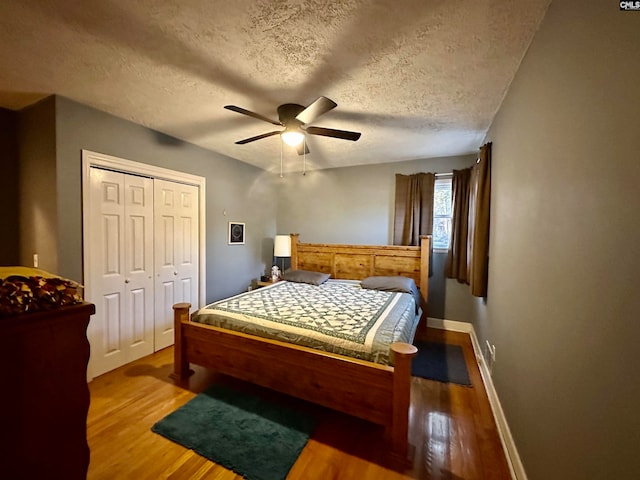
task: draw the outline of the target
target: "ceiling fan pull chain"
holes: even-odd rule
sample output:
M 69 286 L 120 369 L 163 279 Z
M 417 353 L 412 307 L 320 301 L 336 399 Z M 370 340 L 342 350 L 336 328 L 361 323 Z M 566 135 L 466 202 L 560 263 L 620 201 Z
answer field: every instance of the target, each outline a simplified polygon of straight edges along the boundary
M 283 178 L 283 143 L 284 142 L 280 141 L 281 148 L 280 163 L 280 178 Z
M 306 176 L 306 150 L 307 152 L 306 143 L 306 135 L 303 140 L 304 144 L 303 157 L 303 176 Z

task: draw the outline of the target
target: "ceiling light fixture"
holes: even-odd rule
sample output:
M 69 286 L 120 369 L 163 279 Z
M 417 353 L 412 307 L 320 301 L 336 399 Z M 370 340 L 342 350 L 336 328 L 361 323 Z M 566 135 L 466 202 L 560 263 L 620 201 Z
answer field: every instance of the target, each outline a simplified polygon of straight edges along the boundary
M 287 129 L 281 133 L 281 137 L 283 142 L 290 146 L 297 146 L 301 144 L 305 137 L 303 133 L 298 130 L 291 130 Z

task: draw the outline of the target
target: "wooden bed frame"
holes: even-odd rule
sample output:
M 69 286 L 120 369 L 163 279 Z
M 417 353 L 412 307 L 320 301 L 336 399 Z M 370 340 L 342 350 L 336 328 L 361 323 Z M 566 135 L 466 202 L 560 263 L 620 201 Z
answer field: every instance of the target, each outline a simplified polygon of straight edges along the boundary
M 413 345 L 402 343 L 391 344 L 394 367 L 357 359 L 189 321 L 189 303 L 180 303 L 173 306 L 175 323 L 174 378 L 184 380 L 190 375 L 189 362 L 199 365 L 385 426 L 391 441 L 391 457 L 405 462 L 408 455 L 408 419 L 411 379 L 411 361 L 417 350 Z M 423 322 L 426 318 L 428 284 L 430 235 L 421 237 L 421 246 L 386 246 L 340 245 L 299 243 L 297 234 L 291 234 L 291 268 L 331 273 L 332 278 L 360 280 L 373 275 L 401 275 L 413 278 L 420 289 L 422 298 Z

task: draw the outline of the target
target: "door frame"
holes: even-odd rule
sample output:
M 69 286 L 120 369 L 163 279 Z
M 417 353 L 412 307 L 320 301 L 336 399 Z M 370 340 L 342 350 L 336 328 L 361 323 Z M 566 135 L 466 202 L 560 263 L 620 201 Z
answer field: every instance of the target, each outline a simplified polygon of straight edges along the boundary
M 199 230 L 198 235 L 199 252 L 198 267 L 198 277 L 199 287 L 197 308 L 203 307 L 206 296 L 206 243 L 205 239 L 206 229 L 205 221 L 206 191 L 206 178 L 153 165 L 133 161 L 83 149 L 82 154 L 82 192 L 83 232 L 83 272 L 85 287 L 85 295 L 90 298 L 91 290 L 91 285 L 87 285 L 87 281 L 90 277 L 90 263 L 88 253 L 90 247 L 88 236 L 85 231 L 85 226 L 89 224 L 90 172 L 90 167 L 97 167 L 124 173 L 132 174 L 172 181 L 196 186 L 199 190 L 198 201 Z

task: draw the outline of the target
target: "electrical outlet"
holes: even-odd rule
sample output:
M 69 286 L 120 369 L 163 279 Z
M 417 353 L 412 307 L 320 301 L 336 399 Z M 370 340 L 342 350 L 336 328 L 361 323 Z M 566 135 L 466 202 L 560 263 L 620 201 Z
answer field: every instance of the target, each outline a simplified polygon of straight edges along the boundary
M 33 266 L 34 268 L 38 268 L 39 264 L 39 257 L 37 253 L 34 253 L 33 256 Z
M 487 340 L 486 339 L 485 358 L 486 363 L 490 374 L 491 374 L 496 360 L 496 347 Z

